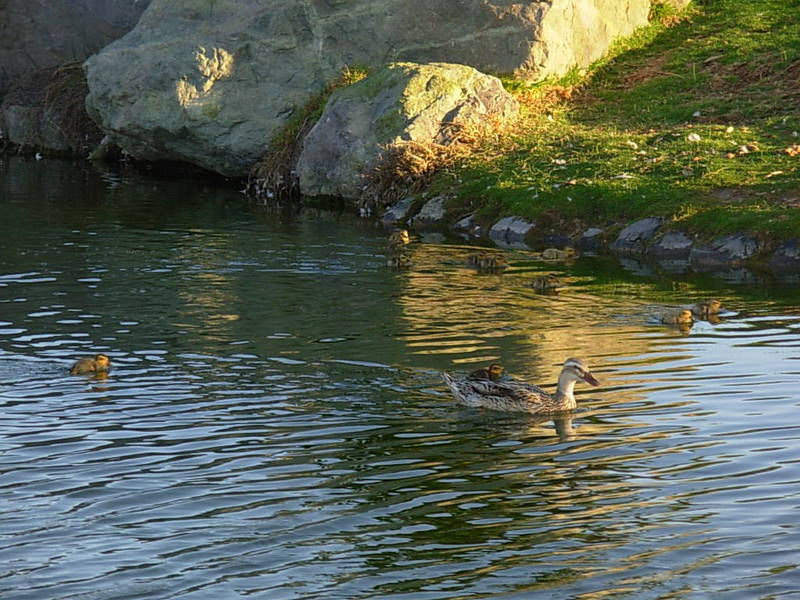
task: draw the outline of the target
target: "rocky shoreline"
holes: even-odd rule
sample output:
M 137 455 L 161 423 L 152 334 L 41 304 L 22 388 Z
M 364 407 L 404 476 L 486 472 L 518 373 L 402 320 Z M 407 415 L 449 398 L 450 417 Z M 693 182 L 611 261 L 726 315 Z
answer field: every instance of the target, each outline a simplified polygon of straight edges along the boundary
M 505 216 L 488 225 L 479 223 L 473 213 L 460 217 L 448 213 L 445 196 L 437 196 L 420 205 L 410 196 L 388 207 L 381 217 L 382 224 L 387 227 L 407 226 L 416 231 L 449 231 L 467 239 L 490 241 L 499 248 L 539 250 L 547 246 L 572 247 L 585 254 L 606 254 L 615 256 L 624 263 L 634 261 L 639 265 L 632 265 L 635 270 L 643 270 L 642 265 L 650 265 L 659 270 L 675 274 L 694 273 L 715 273 L 734 280 L 747 281 L 756 279 L 755 272 L 766 272 L 781 278 L 790 279 L 800 276 L 800 238 L 781 240 L 765 240 L 746 232 L 704 239 L 690 232 L 673 229 L 663 217 L 647 217 L 624 225 L 590 226 L 575 236 L 547 235 L 538 230 L 535 223 L 518 216 Z

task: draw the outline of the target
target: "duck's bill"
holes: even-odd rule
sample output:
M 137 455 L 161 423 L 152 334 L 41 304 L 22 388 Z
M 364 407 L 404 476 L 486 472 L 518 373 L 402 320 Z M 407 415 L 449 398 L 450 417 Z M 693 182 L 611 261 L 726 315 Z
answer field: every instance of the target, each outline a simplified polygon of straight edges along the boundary
M 600 386 L 600 382 L 590 373 L 586 371 L 583 378 L 585 382 L 595 387 Z

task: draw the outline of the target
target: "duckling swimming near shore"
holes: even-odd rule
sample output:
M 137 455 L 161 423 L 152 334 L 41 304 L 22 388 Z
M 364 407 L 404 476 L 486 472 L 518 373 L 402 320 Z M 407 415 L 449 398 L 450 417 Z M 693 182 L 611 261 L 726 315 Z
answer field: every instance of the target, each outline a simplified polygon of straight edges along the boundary
M 528 285 L 538 292 L 544 292 L 553 291 L 564 285 L 559 278 L 552 274 L 546 274 L 548 275 L 539 276 L 530 281 Z
M 667 309 L 660 314 L 659 317 L 660 322 L 665 324 L 682 325 L 692 324 L 694 320 L 692 311 L 688 309 Z
M 104 373 L 110 370 L 111 365 L 110 360 L 105 354 L 97 354 L 94 358 L 88 357 L 84 357 L 77 360 L 71 367 L 69 372 L 73 375 L 81 375 L 99 373 Z
M 554 248 L 545 249 L 541 254 L 541 258 L 547 260 L 564 260 L 576 257 L 576 252 L 574 248 L 570 247 L 565 247 L 563 250 Z
M 687 308 L 689 308 L 694 316 L 698 318 L 707 320 L 717 315 L 722 308 L 721 303 L 718 299 L 709 299 L 709 300 L 697 303 Z
M 399 252 L 403 251 L 406 245 L 410 243 L 410 237 L 409 232 L 405 229 L 400 229 L 391 233 L 387 241 L 387 250 L 390 252 Z
M 410 256 L 406 254 L 400 254 L 393 256 L 389 256 L 386 263 L 388 267 L 397 268 L 405 268 L 413 266 L 413 262 Z
M 508 263 L 505 257 L 501 254 L 496 254 L 484 252 L 480 252 L 478 253 L 471 254 L 467 257 L 466 264 L 469 266 L 475 267 L 480 270 L 491 271 L 499 271 L 508 268 Z

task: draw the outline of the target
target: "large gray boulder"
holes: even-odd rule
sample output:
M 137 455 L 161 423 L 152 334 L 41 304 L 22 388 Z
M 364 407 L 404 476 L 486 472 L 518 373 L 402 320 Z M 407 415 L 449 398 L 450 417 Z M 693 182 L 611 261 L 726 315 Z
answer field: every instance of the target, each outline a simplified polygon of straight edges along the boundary
M 122 148 L 138 158 L 183 160 L 230 176 L 245 175 L 271 140 L 313 94 L 318 93 L 348 65 L 379 66 L 391 61 L 462 63 L 491 73 L 512 73 L 532 81 L 587 65 L 602 56 L 615 38 L 626 35 L 646 23 L 651 0 L 552 0 L 535 2 L 503 0 L 306 0 L 273 0 L 185 2 L 153 0 L 134 29 L 85 63 L 90 90 L 87 106 L 91 114 Z
M 6 93 L 16 79 L 31 72 L 73 61 L 82 61 L 122 35 L 133 26 L 149 0 L 7 0 L 0 3 L 0 98 Z
M 504 119 L 515 115 L 519 109 L 517 101 L 505 91 L 500 80 L 464 65 L 444 63 L 419 64 L 413 63 L 392 63 L 357 83 L 337 90 L 332 94 L 319 120 L 305 138 L 296 168 L 301 192 L 309 196 L 333 196 L 361 200 L 365 178 L 391 145 L 406 142 L 447 145 L 449 141 L 448 127 L 455 123 L 479 126 L 489 117 Z

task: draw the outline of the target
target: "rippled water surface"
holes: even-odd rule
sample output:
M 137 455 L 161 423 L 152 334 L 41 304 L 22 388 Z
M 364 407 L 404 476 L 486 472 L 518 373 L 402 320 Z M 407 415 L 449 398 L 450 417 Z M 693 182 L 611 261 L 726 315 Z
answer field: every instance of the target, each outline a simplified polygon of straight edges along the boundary
M 493 598 L 799 598 L 800 586 L 800 316 L 795 288 L 730 286 L 722 280 L 637 278 L 590 258 L 569 265 L 544 263 L 521 251 L 507 253 L 512 267 L 503 275 L 481 274 L 463 266 L 468 246 L 427 240 L 410 245 L 415 267 L 398 271 L 385 267 L 385 232 L 348 216 L 312 211 L 289 215 L 248 205 L 242 194 L 214 183 L 98 173 L 77 164 L 5 158 L 0 167 L 0 599 L 367 599 L 435 600 Z M 438 373 L 501 361 L 515 376 L 551 387 L 565 357 L 584 356 L 603 383 L 599 389 L 578 388 L 579 412 L 557 421 L 456 407 Z M 699 322 L 687 333 L 651 322 L 658 305 L 693 301 L 718 296 L 727 309 L 719 323 Z M 108 353 L 115 367 L 106 379 L 67 375 L 75 356 Z M 538 295 L 524 284 L 542 272 L 555 272 L 569 284 L 559 295 Z

